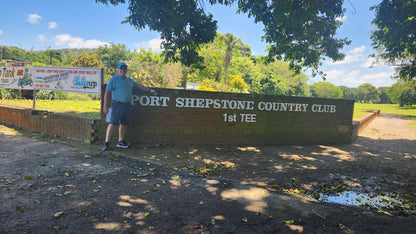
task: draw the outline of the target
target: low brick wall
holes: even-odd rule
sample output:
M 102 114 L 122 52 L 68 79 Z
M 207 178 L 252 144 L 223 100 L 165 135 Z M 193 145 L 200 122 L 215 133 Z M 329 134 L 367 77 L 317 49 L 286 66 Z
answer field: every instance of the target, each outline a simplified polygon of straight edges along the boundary
M 67 138 L 73 140 L 88 143 L 96 142 L 97 130 L 96 125 L 99 120 L 95 119 L 49 112 L 30 108 L 21 108 L 12 106 L 0 105 L 0 122 L 36 132 L 41 132 L 54 137 L 55 135 Z
M 274 144 L 326 144 L 349 143 L 352 139 L 352 117 L 354 105 L 354 101 L 350 100 L 278 96 L 272 95 L 244 94 L 166 89 L 158 89 L 159 96 L 151 96 L 138 90 L 134 92 L 133 101 L 132 120 L 126 135 L 126 141 L 135 144 L 251 144 L 257 145 Z M 98 142 L 104 142 L 105 134 L 105 116 L 101 116 L 102 121 L 98 124 Z M 115 130 L 112 141 L 112 145 L 116 142 L 118 134 Z
M 138 90 L 134 92 L 131 124 L 126 135 L 126 140 L 133 144 L 250 144 L 254 145 L 277 144 L 329 144 L 350 143 L 356 131 L 364 127 L 364 123 L 352 125 L 352 118 L 354 101 L 350 100 L 278 96 L 270 95 L 226 93 L 167 89 L 158 89 L 159 96 L 151 96 Z M 100 144 L 104 142 L 107 124 L 102 114 L 101 120 L 48 112 L 36 109 L 15 107 L 0 105 L 0 122 L 53 136 L 56 135 L 78 141 L 83 142 Z M 112 145 L 117 141 L 118 131 L 114 131 Z
M 358 135 L 360 131 L 361 131 L 379 115 L 380 111 L 380 110 L 376 111 L 372 111 L 368 114 L 354 121 L 353 122 L 353 126 L 352 139 L 355 139 Z

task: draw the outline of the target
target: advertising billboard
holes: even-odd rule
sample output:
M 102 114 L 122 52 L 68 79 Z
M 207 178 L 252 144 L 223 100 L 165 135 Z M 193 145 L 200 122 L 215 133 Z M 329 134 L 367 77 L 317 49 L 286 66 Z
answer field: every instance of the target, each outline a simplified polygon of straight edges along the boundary
M 43 90 L 74 92 L 96 94 L 100 94 L 101 90 L 102 74 L 102 69 L 100 68 L 61 67 L 0 67 L 0 88 L 16 89 Z

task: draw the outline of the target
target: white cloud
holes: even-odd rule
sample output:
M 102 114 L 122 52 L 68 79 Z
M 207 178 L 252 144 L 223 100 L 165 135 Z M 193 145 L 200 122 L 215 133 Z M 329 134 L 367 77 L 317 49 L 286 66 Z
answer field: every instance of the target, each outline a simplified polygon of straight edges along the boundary
M 368 68 L 372 67 L 374 60 L 374 58 L 367 58 L 367 60 L 360 66 L 364 68 Z
M 390 79 L 394 72 L 380 72 L 378 73 L 371 73 L 362 75 L 362 79 L 368 81 L 374 81 L 381 80 Z
M 50 22 L 48 26 L 48 28 L 53 29 L 55 29 L 57 27 L 57 23 L 55 22 Z
M 30 14 L 28 18 L 28 22 L 32 23 L 30 24 L 35 24 L 39 23 L 39 22 L 42 18 L 42 17 L 36 14 Z
M 361 63 L 361 67 L 365 68 L 369 68 L 386 67 L 392 67 L 394 66 L 390 66 L 384 61 L 380 61 L 376 58 L 372 57 L 369 57 L 362 65 Z
M 345 60 L 334 62 L 330 62 L 327 64 L 331 65 L 334 65 L 347 64 L 359 61 L 364 59 L 365 57 L 364 53 L 366 49 L 366 47 L 365 46 L 361 46 L 359 47 L 353 48 L 352 50 L 348 51 L 344 59 Z
M 335 20 L 338 21 L 345 22 L 347 17 L 348 16 L 343 15 L 345 16 L 340 17 L 336 17 Z
M 349 71 L 347 70 L 334 69 L 326 72 L 328 81 L 330 82 L 337 83 L 341 82 L 347 84 L 347 86 L 357 86 L 364 83 L 368 83 L 372 84 L 376 86 L 388 86 L 391 81 L 391 77 L 394 73 L 394 71 L 390 72 L 383 72 L 373 73 L 375 72 L 363 73 L 362 71 L 356 70 Z
M 153 50 L 157 50 L 155 51 L 161 50 L 160 46 L 163 41 L 162 39 L 156 38 L 157 39 L 152 39 L 148 41 L 145 42 L 135 43 L 135 46 L 139 48 L 151 48 Z
M 43 35 L 41 34 L 37 36 L 38 40 L 42 42 L 45 41 L 46 41 L 46 37 Z
M 1 31 L 0 29 L 0 36 L 3 32 L 2 29 Z
M 327 72 L 326 71 L 327 77 L 327 79 L 333 81 L 339 81 L 341 80 L 347 82 L 352 82 L 354 83 L 359 82 L 358 79 L 359 71 L 357 70 L 348 71 L 344 70 L 340 70 L 334 69 L 336 70 L 331 70 Z
M 365 51 L 366 47 L 363 45 L 364 46 L 357 47 L 347 52 L 350 54 L 354 54 L 353 55 L 357 54 L 361 54 Z
M 97 40 L 84 40 L 83 38 L 77 37 L 72 37 L 71 35 L 67 34 L 60 34 L 62 35 L 55 36 L 53 39 L 54 43 L 59 46 L 71 48 L 94 48 L 108 44 L 108 43 Z

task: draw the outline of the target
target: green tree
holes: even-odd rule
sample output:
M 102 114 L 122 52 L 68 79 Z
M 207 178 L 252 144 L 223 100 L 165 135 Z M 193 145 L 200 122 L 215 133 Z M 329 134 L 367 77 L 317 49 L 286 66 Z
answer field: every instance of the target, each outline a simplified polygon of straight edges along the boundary
M 75 49 L 63 49 L 59 50 L 61 53 L 62 66 L 71 66 L 72 61 L 73 61 L 81 54 L 89 54 L 94 53 L 96 49 L 89 49 L 83 48 L 79 49 L 73 48 Z
M 416 104 L 416 86 L 407 86 L 400 96 L 400 106 L 408 105 L 411 106 L 414 104 Z
M 393 103 L 400 103 L 400 97 L 405 88 L 406 88 L 407 82 L 398 80 L 400 81 L 395 83 L 390 87 L 386 91 L 389 98 Z
M 240 57 L 236 56 L 235 57 L 229 69 L 230 74 L 237 74 L 241 75 L 244 80 L 247 84 L 250 84 L 253 78 L 257 76 L 258 76 L 259 72 L 258 66 L 257 65 L 255 56 L 244 57 Z
M 231 91 L 243 93 L 247 93 L 248 91 L 248 86 L 245 82 L 241 75 L 234 75 L 230 74 L 229 77 L 229 87 L 231 90 Z
M 251 85 L 251 90 L 257 93 L 272 95 L 285 95 L 285 91 L 286 81 L 282 76 L 274 72 L 273 72 L 271 68 L 267 66 L 263 66 L 263 69 L 261 69 L 261 72 L 258 77 L 256 77 L 253 81 Z
M 109 45 L 101 46 L 97 48 L 95 52 L 98 56 L 98 58 L 102 61 L 105 68 L 106 68 L 105 73 L 105 80 L 110 79 L 108 78 L 116 74 L 116 69 L 119 62 L 124 61 L 130 60 L 133 56 L 131 52 L 126 48 L 125 44 L 116 44 L 110 43 Z
M 288 83 L 287 85 L 287 89 L 285 95 L 290 96 L 299 96 L 304 97 L 311 96 L 310 87 L 307 83 L 309 79 L 307 75 L 302 73 L 298 73 L 300 74 L 294 74 L 291 78 L 287 78 Z
M 203 80 L 201 85 L 198 90 L 205 91 L 225 91 L 226 89 L 225 84 L 217 82 L 214 80 L 210 79 L 206 79 L 204 80 Z
M 313 96 L 317 97 L 326 98 L 333 98 L 338 99 L 343 97 L 343 93 L 340 87 L 337 86 L 329 82 L 318 82 L 311 85 L 312 86 L 311 89 L 313 89 Z
M 15 47 L 10 47 L 4 46 L 4 55 L 6 60 L 13 60 L 32 63 L 33 66 L 46 66 L 50 65 L 59 66 L 71 66 L 71 62 L 79 55 L 83 53 L 88 54 L 92 53 L 96 49 L 65 49 L 57 50 L 35 51 L 31 50 L 29 51 Z
M 198 67 L 192 66 L 195 73 L 198 73 L 199 80 L 201 81 L 207 78 L 213 78 L 216 82 L 220 82 L 220 78 L 222 77 L 224 64 L 223 66 L 224 59 L 225 53 L 225 49 L 222 48 L 226 46 L 224 43 L 218 36 L 212 43 L 208 43 L 203 45 L 200 50 L 199 55 L 204 58 L 203 61 L 203 65 Z
M 343 98 L 346 99 L 358 101 L 357 90 L 356 88 L 351 88 L 344 86 L 339 86 L 343 92 Z
M 74 67 L 103 67 L 103 63 L 98 59 L 96 54 L 81 54 L 78 56 L 72 61 L 71 66 Z
M 375 11 L 375 18 L 372 22 L 377 28 L 377 30 L 373 31 L 371 37 L 373 47 L 377 50 L 378 54 L 375 56 L 391 65 L 398 66 L 397 70 L 400 78 L 406 80 L 416 79 L 416 28 L 416 1 L 412 0 L 383 0 L 379 5 L 369 8 Z
M 162 67 L 162 73 L 163 75 L 161 87 L 166 88 L 175 88 L 179 86 L 182 82 L 183 77 L 182 74 L 182 67 L 180 63 L 167 63 L 169 64 L 164 64 Z
M 416 81 L 408 81 L 400 80 L 394 84 L 386 90 L 386 92 L 389 98 L 392 102 L 393 103 L 403 103 L 403 101 L 405 97 L 412 93 L 411 91 L 412 89 L 416 89 Z M 405 90 L 409 90 L 407 92 L 408 93 L 403 96 L 402 95 Z
M 49 59 L 49 64 L 52 65 L 53 65 L 53 59 L 58 60 L 60 62 L 62 62 L 62 53 L 60 51 L 56 50 L 47 50 L 43 53 L 45 53 Z
M 203 63 L 200 64 L 200 66 L 191 66 L 199 75 L 201 81 L 208 77 L 210 78 L 214 77 L 216 82 L 222 82 L 226 83 L 227 68 L 230 74 L 240 74 L 238 73 L 232 72 L 233 68 L 233 64 L 236 59 L 251 56 L 251 48 L 243 43 L 239 40 L 231 33 L 223 34 L 217 33 L 215 38 L 213 42 L 207 43 L 201 46 L 199 54 L 203 59 Z M 231 58 L 233 58 L 233 63 L 231 62 Z
M 229 34 L 224 35 L 227 37 L 226 42 L 226 50 L 224 58 L 225 77 L 226 86 L 228 86 L 229 67 L 230 66 L 233 54 L 233 49 L 236 45 L 237 42 L 240 41 L 241 38 L 235 38 L 234 35 L 229 33 Z
M 388 87 L 380 87 L 378 88 L 380 92 L 379 99 L 379 103 L 384 104 L 392 104 L 392 103 L 387 93 L 387 90 L 390 88 Z
M 208 0 L 207 2 L 212 5 L 218 4 L 231 5 L 237 2 L 239 13 L 247 13 L 257 23 L 261 22 L 265 27 L 264 39 L 270 46 L 268 53 L 270 59 L 274 58 L 287 61 L 290 67 L 299 71 L 301 67 L 311 67 L 315 73 L 320 65 L 323 58 L 328 57 L 336 61 L 342 59 L 345 55 L 339 52 L 344 45 L 350 43 L 345 39 L 335 39 L 336 30 L 341 26 L 342 22 L 336 19 L 344 15 L 343 0 L 311 0 L 305 1 L 293 0 L 277 1 L 251 0 L 247 1 L 225 0 Z M 203 61 L 197 52 L 202 44 L 214 40 L 217 24 L 210 13 L 205 13 L 203 1 L 187 0 L 168 0 L 162 1 L 128 0 L 129 15 L 126 21 L 139 30 L 148 26 L 150 30 L 160 31 L 165 56 L 176 61 L 180 61 L 186 65 L 196 64 Z M 127 2 L 126 0 L 95 0 L 102 3 L 116 5 Z
M 7 60 L 11 60 L 28 62 L 25 58 L 25 50 L 21 49 L 17 47 L 5 47 L 3 55 L 3 59 Z
M 366 83 L 357 87 L 357 88 L 359 95 L 359 100 L 364 102 L 367 103 L 373 102 L 374 103 L 379 101 L 379 96 L 381 93 L 377 88 L 372 85 L 368 83 Z
M 132 59 L 127 62 L 129 75 L 134 79 L 146 86 L 153 87 L 163 87 L 163 72 L 162 68 L 163 64 L 163 60 L 160 54 L 152 51 L 141 48 L 138 52 L 134 54 Z

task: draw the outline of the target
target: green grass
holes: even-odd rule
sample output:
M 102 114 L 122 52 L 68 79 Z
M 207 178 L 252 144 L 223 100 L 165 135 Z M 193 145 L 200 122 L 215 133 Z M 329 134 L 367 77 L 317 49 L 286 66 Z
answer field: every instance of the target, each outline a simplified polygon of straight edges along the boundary
M 36 100 L 36 109 L 42 110 L 46 110 L 50 112 L 71 114 L 83 116 L 100 119 L 100 100 L 94 101 L 84 101 L 62 100 Z M 0 100 L 0 104 L 10 105 L 15 106 L 33 108 L 33 100 Z
M 354 106 L 354 114 L 353 118 L 354 120 L 359 118 L 368 114 L 366 111 L 374 111 L 379 110 L 382 112 L 380 113 L 391 114 L 401 115 L 405 116 L 416 118 L 416 107 L 411 108 L 407 107 L 400 107 L 399 104 L 375 104 L 359 103 L 355 103 Z

